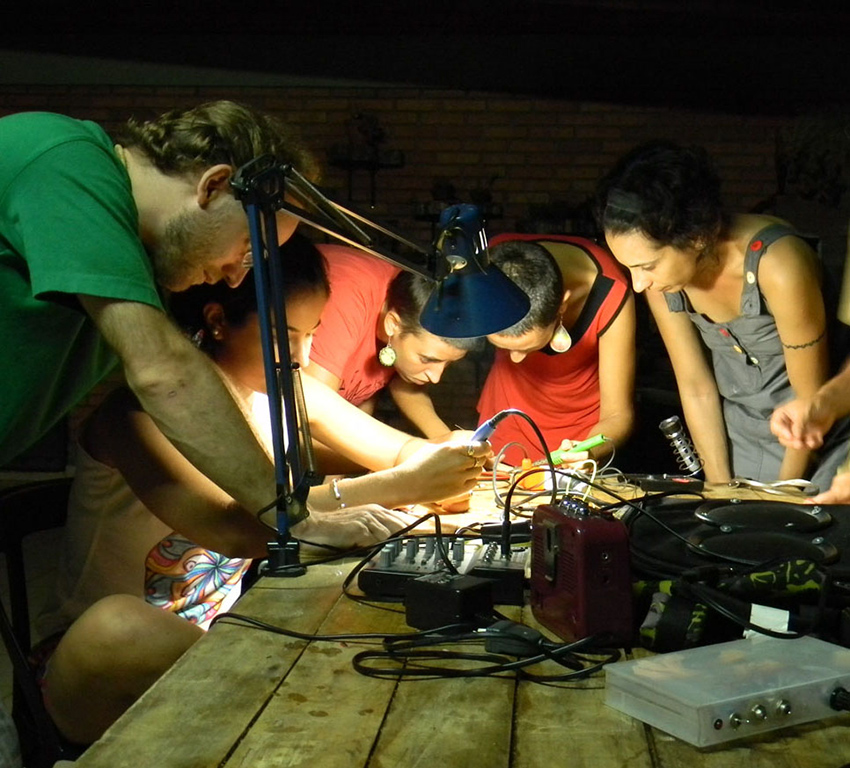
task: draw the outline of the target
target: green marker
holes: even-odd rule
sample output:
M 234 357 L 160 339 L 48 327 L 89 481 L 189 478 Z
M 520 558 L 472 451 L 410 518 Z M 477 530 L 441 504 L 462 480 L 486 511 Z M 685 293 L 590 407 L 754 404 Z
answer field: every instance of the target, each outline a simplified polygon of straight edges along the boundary
M 568 451 L 556 450 L 551 452 L 551 456 L 553 464 L 559 464 L 563 462 L 566 454 L 588 451 L 593 448 L 602 444 L 607 440 L 603 434 L 598 434 L 572 446 Z

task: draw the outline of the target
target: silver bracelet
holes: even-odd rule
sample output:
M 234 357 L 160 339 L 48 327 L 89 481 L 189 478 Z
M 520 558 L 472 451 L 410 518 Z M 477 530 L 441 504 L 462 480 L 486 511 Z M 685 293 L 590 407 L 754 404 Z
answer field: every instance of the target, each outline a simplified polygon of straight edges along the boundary
M 339 502 L 339 508 L 346 508 L 346 504 L 342 501 L 342 497 L 341 492 L 339 486 L 339 480 L 335 477 L 331 482 L 331 486 L 333 495 L 337 502 Z

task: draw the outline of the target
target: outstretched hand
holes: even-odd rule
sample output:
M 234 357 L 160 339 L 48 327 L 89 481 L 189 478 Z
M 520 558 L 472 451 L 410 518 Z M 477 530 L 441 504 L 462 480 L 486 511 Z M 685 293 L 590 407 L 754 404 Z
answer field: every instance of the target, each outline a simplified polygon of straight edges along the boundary
M 437 444 L 425 444 L 402 464 L 397 467 L 397 471 L 404 474 L 404 480 L 412 499 L 418 502 L 428 501 L 435 502 L 466 496 L 473 490 L 487 460 L 492 457 L 492 449 L 489 443 L 485 441 L 475 443 L 456 441 Z
M 816 449 L 822 445 L 824 436 L 832 426 L 836 417 L 827 411 L 819 399 L 812 399 L 795 399 L 775 409 L 770 421 L 771 430 L 782 445 L 797 449 Z
M 378 505 L 371 504 L 361 506 L 323 512 L 312 510 L 308 517 L 292 527 L 291 532 L 294 537 L 311 543 L 322 544 L 342 549 L 367 546 L 380 542 L 410 524 L 411 520 L 409 515 L 403 512 L 386 509 Z

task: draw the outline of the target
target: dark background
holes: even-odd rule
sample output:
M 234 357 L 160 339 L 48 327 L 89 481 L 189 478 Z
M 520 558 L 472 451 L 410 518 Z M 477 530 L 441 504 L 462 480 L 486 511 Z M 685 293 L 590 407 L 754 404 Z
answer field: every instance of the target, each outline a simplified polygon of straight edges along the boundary
M 516 93 L 547 97 L 646 105 L 692 106 L 736 113 L 795 113 L 826 103 L 846 103 L 850 95 L 850 71 L 846 51 L 850 4 L 777 0 L 584 0 L 466 1 L 342 0 L 334 7 L 325 0 L 304 3 L 208 2 L 85 4 L 62 10 L 41 2 L 8 3 L 0 25 L 0 48 L 312 77 L 337 78 Z

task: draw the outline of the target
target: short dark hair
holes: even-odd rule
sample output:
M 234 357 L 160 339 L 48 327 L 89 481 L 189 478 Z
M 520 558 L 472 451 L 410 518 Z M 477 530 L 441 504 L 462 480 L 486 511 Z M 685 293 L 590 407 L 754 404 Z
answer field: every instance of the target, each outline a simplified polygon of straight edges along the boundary
M 598 223 L 605 233 L 616 234 L 640 232 L 663 246 L 670 246 L 682 250 L 711 244 L 719 238 L 728 223 L 721 201 L 719 177 L 707 152 L 699 146 L 684 146 L 668 141 L 655 141 L 637 146 L 620 159 L 614 167 L 597 185 L 596 210 Z
M 173 319 L 188 335 L 196 339 L 201 349 L 209 353 L 213 350 L 214 342 L 206 331 L 204 308 L 211 303 L 221 304 L 228 323 L 238 327 L 244 325 L 250 315 L 258 312 L 254 272 L 250 269 L 243 281 L 237 287 L 230 287 L 224 280 L 214 284 L 195 285 L 183 292 L 172 294 L 169 305 Z M 303 293 L 317 291 L 329 296 L 330 288 L 324 257 L 310 240 L 296 232 L 290 239 L 280 246 L 280 255 L 283 268 L 284 299 L 288 301 Z
M 556 319 L 563 299 L 564 291 L 562 275 L 554 258 L 545 247 L 536 242 L 521 240 L 509 240 L 490 247 L 490 261 L 497 266 L 530 298 L 530 308 L 525 317 L 509 328 L 500 332 L 502 336 L 519 336 L 533 329 L 548 326 Z
M 395 311 L 400 319 L 402 333 L 420 334 L 423 330 L 420 320 L 420 316 L 431 294 L 435 287 L 434 283 L 421 276 L 402 270 L 391 282 L 387 291 L 387 301 L 388 309 Z M 445 343 L 464 351 L 477 351 L 483 348 L 484 344 L 480 337 L 470 338 L 456 338 L 438 337 Z
M 319 165 L 313 154 L 303 145 L 294 128 L 274 117 L 242 104 L 226 100 L 205 103 L 190 109 L 169 111 L 154 119 L 142 122 L 132 119 L 128 120 L 122 130 L 116 133 L 115 141 L 128 148 L 138 148 L 162 172 L 169 175 L 180 175 L 203 170 L 217 164 L 227 164 L 236 169 L 256 158 L 265 155 L 273 155 L 279 163 L 290 164 L 305 176 L 317 180 L 319 175 Z

